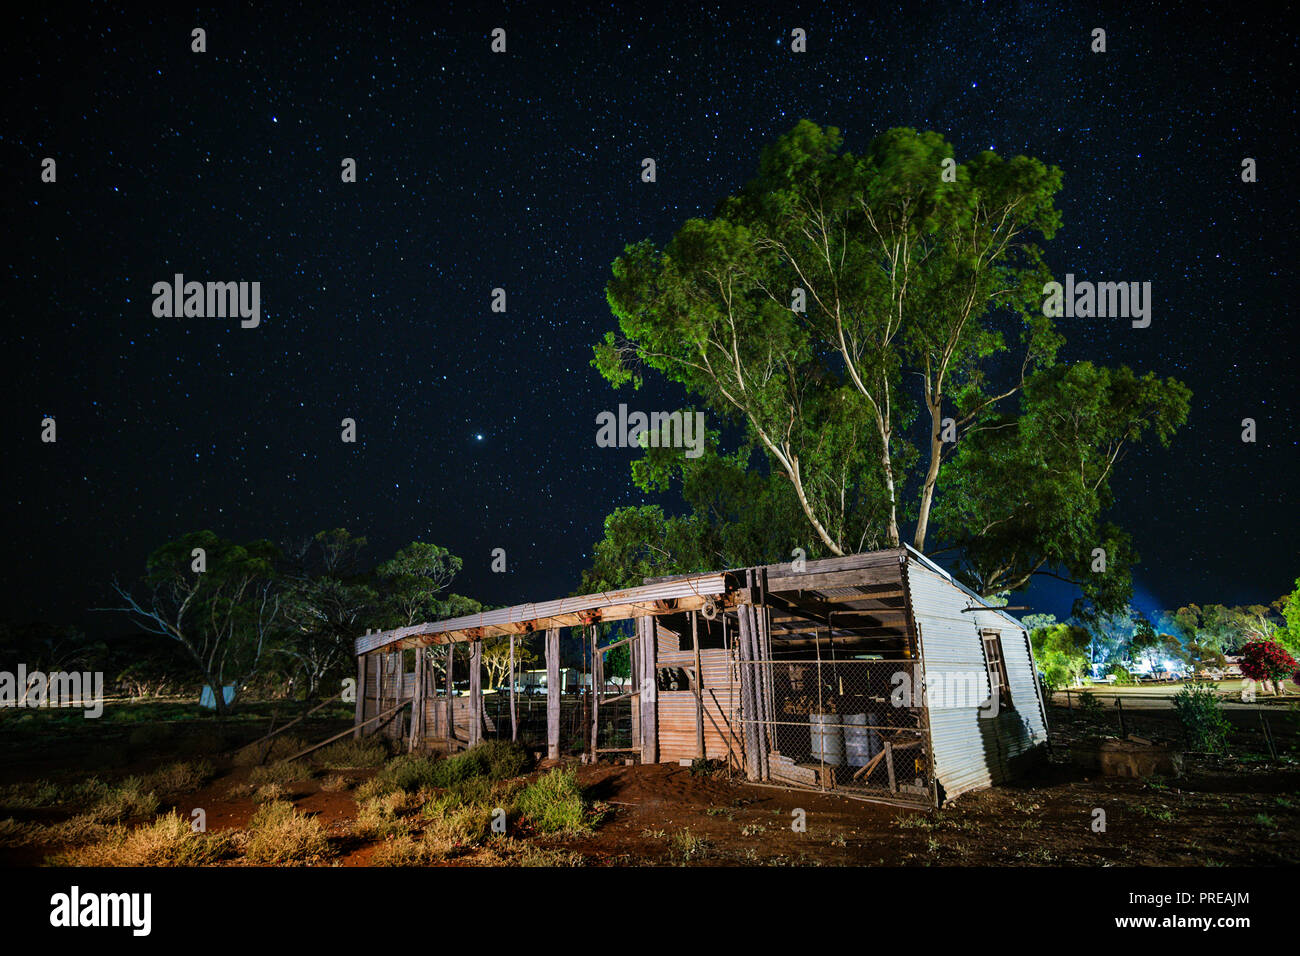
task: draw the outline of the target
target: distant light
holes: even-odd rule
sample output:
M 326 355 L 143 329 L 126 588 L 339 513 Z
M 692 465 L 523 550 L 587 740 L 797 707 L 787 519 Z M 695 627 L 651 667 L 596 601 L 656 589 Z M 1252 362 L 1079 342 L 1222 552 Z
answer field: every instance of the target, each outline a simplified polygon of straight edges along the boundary
M 476 440 L 482 441 L 484 437 L 482 433 L 475 435 Z

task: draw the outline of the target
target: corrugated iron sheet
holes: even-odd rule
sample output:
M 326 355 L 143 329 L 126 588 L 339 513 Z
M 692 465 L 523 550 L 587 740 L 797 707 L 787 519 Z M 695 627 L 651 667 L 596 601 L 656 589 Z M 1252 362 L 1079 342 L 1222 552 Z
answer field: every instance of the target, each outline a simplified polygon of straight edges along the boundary
M 909 582 L 914 613 L 920 632 L 927 689 L 945 686 L 977 686 L 982 700 L 989 695 L 989 677 L 980 633 L 982 628 L 997 630 L 1001 636 L 1013 708 L 981 719 L 978 706 L 933 706 L 928 711 L 936 775 L 947 800 L 966 791 L 1005 781 L 1013 775 L 1013 760 L 1046 742 L 1046 729 L 1024 628 L 1006 613 L 985 609 L 962 613 L 975 603 L 969 594 L 941 574 L 916 561 L 909 566 Z
M 546 619 L 568 614 L 627 604 L 644 604 L 649 608 L 654 602 L 686 597 L 719 595 L 726 592 L 725 574 L 717 573 L 616 591 L 565 598 L 546 602 L 521 604 L 437 622 L 425 623 L 362 636 L 355 641 L 355 653 L 359 655 L 414 637 L 443 635 L 454 641 L 459 633 L 485 627 L 505 627 L 533 622 L 544 628 Z

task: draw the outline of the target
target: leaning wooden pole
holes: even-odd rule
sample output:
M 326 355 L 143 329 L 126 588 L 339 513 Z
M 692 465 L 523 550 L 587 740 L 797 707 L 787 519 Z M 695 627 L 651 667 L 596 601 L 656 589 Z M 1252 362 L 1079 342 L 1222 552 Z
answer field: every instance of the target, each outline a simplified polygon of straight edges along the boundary
M 698 630 L 698 620 L 699 616 L 697 611 L 691 611 L 691 628 L 695 675 L 693 680 L 696 702 L 697 757 L 702 760 L 706 758 L 703 691 L 703 676 L 701 654 Z

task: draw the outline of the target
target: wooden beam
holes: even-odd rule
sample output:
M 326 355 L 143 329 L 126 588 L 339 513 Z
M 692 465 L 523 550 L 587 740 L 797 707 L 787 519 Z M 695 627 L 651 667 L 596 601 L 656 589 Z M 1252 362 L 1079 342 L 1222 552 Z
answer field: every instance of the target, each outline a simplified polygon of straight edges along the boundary
M 692 682 L 695 690 L 696 704 L 696 722 L 698 759 L 706 759 L 706 753 L 703 711 L 703 676 L 698 631 L 698 612 L 693 611 L 690 616 L 695 675 Z
M 511 722 L 511 742 L 518 741 L 518 730 L 516 704 L 515 675 L 515 635 L 511 634 L 509 648 L 509 667 L 510 681 L 509 698 Z

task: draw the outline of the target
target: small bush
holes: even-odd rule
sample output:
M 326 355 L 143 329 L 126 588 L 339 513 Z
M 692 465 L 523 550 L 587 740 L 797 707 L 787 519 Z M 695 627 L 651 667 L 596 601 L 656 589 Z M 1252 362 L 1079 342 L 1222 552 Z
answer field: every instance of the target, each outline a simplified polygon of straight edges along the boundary
M 133 776 L 127 778 L 116 786 L 108 788 L 91 807 L 89 813 L 94 820 L 103 823 L 115 823 L 134 817 L 155 815 L 160 805 L 159 797 L 147 786 L 145 779 Z
M 245 854 L 250 862 L 277 865 L 302 864 L 317 862 L 325 858 L 330 852 L 330 845 L 319 822 L 296 811 L 292 804 L 284 800 L 265 804 L 254 815 L 249 825 L 249 834 Z
M 279 783 L 271 782 L 256 787 L 251 794 L 253 801 L 259 803 L 268 803 L 283 800 L 289 795 L 287 789 Z
M 299 752 L 309 746 L 308 742 L 296 736 L 288 735 L 273 738 L 269 741 L 247 745 L 236 752 L 232 761 L 239 766 L 254 766 L 265 763 L 271 763 L 282 760 Z
M 1079 711 L 1083 718 L 1091 720 L 1099 720 L 1104 719 L 1104 706 L 1092 691 L 1081 691 L 1078 697 Z
M 345 739 L 322 749 L 313 759 L 314 763 L 323 768 L 336 770 L 381 767 L 388 759 L 389 754 L 386 747 L 379 741 L 374 738 Z
M 1220 752 L 1226 750 L 1228 733 L 1231 725 L 1218 703 L 1216 685 L 1205 682 L 1193 681 L 1187 683 L 1173 698 L 1175 709 L 1187 735 L 1190 749 L 1207 752 Z
M 574 773 L 571 769 L 561 769 L 557 768 L 546 773 L 523 789 L 517 800 L 517 808 L 532 824 L 538 831 L 546 833 L 566 832 L 575 833 L 586 832 L 592 828 L 586 817 L 586 804 Z
M 397 867 L 425 866 L 446 859 L 455 852 L 455 847 L 439 834 L 429 831 L 417 837 L 409 835 L 400 835 L 384 841 L 374 852 L 371 858 L 371 864 L 376 866 Z
M 49 864 L 62 866 L 196 866 L 212 864 L 233 854 L 234 844 L 231 835 L 198 833 L 192 830 L 190 824 L 177 814 L 168 814 L 159 817 L 152 823 L 129 830 L 123 826 L 114 827 L 108 835 L 94 843 L 66 850 L 47 859 Z
M 11 809 L 31 809 L 53 806 L 60 802 L 66 795 L 66 788 L 47 780 L 41 779 L 33 781 L 11 784 L 0 788 L 0 807 Z
M 683 828 L 672 835 L 669 840 L 670 846 L 675 856 L 683 862 L 689 862 L 703 857 L 707 852 L 709 845 L 707 841 L 696 835 L 687 828 Z
M 1125 666 L 1118 664 L 1112 664 L 1107 672 L 1115 677 L 1114 684 L 1120 686 L 1131 685 L 1135 684 L 1135 680 L 1131 672 Z
M 178 762 L 167 765 L 148 775 L 145 779 L 145 786 L 165 795 L 178 795 L 194 791 L 217 775 L 214 766 L 207 759 L 190 762 Z
M 255 786 L 271 783 L 285 785 L 309 779 L 312 774 L 312 769 L 307 765 L 294 761 L 282 761 L 264 766 L 255 766 L 249 774 L 249 783 Z
M 339 774 L 329 774 L 322 779 L 321 784 L 321 790 L 329 792 L 340 792 L 348 790 L 352 786 L 352 782 L 347 778 Z

